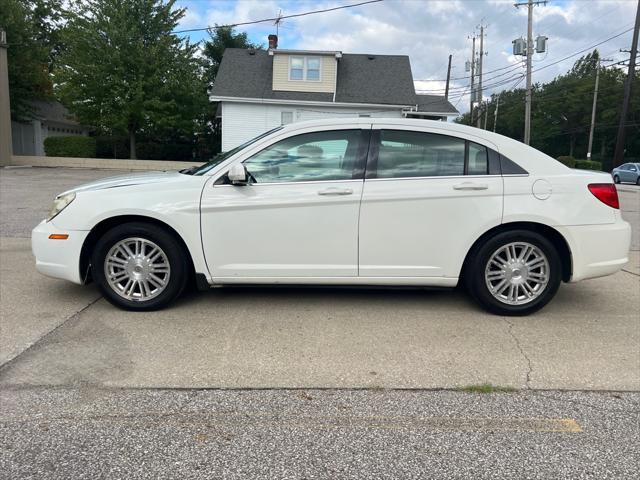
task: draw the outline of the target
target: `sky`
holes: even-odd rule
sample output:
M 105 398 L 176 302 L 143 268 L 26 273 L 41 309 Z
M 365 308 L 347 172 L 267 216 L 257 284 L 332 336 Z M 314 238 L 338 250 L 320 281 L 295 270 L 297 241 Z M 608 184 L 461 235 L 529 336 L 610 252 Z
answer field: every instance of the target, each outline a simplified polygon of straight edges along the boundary
M 393 54 L 409 56 L 417 92 L 443 95 L 449 54 L 453 55 L 450 91 L 450 100 L 461 113 L 469 110 L 469 73 L 465 71 L 465 62 L 471 58 L 471 36 L 479 34 L 480 24 L 485 25 L 483 68 L 486 98 L 495 92 L 524 85 L 522 57 L 512 56 L 512 40 L 527 35 L 527 7 L 514 8 L 515 0 L 384 0 L 378 3 L 284 20 L 279 27 L 279 49 L 337 50 L 347 53 Z M 629 58 L 618 50 L 630 48 L 637 0 L 551 0 L 534 8 L 533 25 L 534 38 L 541 34 L 548 37 L 547 52 L 533 56 L 533 81 L 544 83 L 569 70 L 582 53 L 554 63 L 622 32 L 629 31 L 596 47 L 604 58 L 614 59 L 611 63 Z M 177 5 L 188 9 L 179 29 L 188 29 L 244 22 L 298 13 L 357 3 L 363 0 L 296 0 L 178 0 Z M 254 25 L 237 27 L 237 31 L 246 31 L 251 41 L 266 46 L 268 34 L 277 32 L 273 21 Z M 207 32 L 184 33 L 194 42 L 208 38 Z

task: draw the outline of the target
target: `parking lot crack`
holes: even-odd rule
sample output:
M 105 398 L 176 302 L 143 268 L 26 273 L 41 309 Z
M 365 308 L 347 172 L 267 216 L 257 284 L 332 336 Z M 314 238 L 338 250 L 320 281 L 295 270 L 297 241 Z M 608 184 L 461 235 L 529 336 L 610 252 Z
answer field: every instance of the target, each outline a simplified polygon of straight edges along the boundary
M 525 380 L 526 389 L 531 391 L 530 381 L 531 383 L 531 376 L 533 372 L 533 368 L 531 360 L 524 350 L 522 346 L 520 341 L 513 331 L 514 325 L 508 318 L 504 317 L 502 318 L 508 326 L 508 332 L 514 341 L 516 346 L 520 353 L 527 363 L 527 370 Z
M 84 306 L 67 317 L 54 328 L 44 334 L 37 340 L 15 356 L 0 365 L 0 375 L 12 365 L 20 360 L 19 359 L 29 352 L 37 349 L 48 339 L 54 335 L 54 334 L 72 321 L 80 316 L 88 309 L 98 302 L 98 301 L 103 298 L 100 294 L 99 296 Z

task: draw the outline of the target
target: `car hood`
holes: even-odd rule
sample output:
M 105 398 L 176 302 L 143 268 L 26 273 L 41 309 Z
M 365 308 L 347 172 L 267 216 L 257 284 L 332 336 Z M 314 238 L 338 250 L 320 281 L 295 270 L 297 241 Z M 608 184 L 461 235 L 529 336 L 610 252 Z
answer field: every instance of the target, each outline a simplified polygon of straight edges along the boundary
M 72 192 L 92 191 L 138 185 L 144 184 L 161 183 L 184 177 L 185 176 L 177 171 L 152 171 L 148 172 L 127 174 L 109 177 L 84 184 L 65 191 L 61 195 Z

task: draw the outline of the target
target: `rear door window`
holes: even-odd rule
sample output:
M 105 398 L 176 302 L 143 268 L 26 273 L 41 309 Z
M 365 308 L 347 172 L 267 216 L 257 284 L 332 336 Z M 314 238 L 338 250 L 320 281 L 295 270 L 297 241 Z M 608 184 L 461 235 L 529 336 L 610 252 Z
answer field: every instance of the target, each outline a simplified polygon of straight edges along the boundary
M 400 178 L 423 177 L 478 175 L 489 175 L 489 152 L 487 147 L 461 138 L 433 133 L 401 130 L 380 130 L 378 147 L 377 164 L 369 166 L 367 177 L 372 178 Z
M 478 144 L 473 142 L 468 142 L 469 146 L 468 151 L 468 160 L 467 175 L 486 175 L 488 172 L 488 156 L 487 147 Z
M 465 162 L 465 141 L 458 138 L 430 133 L 398 130 L 381 130 L 377 167 L 377 178 L 395 178 L 463 175 Z

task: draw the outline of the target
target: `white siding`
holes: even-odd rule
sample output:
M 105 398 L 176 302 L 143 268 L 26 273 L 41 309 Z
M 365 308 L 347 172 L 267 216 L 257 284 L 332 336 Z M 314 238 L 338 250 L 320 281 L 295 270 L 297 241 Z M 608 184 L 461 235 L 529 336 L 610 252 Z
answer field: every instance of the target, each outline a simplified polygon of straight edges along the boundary
M 400 118 L 402 113 L 400 108 L 394 108 L 384 109 L 379 107 L 359 108 L 335 107 L 330 105 L 316 106 L 284 105 L 248 103 L 222 102 L 222 151 L 227 151 L 266 131 L 281 125 L 281 111 L 292 111 L 294 122 L 316 119 L 333 118 L 357 117 L 361 115 L 369 115 L 375 117 Z

